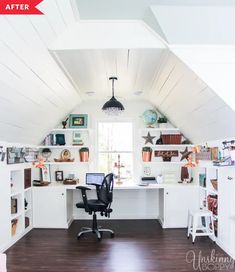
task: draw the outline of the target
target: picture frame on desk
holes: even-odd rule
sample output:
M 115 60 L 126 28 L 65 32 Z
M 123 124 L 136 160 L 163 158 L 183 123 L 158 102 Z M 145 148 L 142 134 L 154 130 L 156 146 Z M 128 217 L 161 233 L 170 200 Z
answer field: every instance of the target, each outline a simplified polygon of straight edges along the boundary
M 55 171 L 55 180 L 58 181 L 63 181 L 64 180 L 63 175 L 63 171 Z
M 83 128 L 87 128 L 88 120 L 88 114 L 70 114 L 69 117 L 69 128 L 78 128 L 76 129 Z
M 44 168 L 41 169 L 41 177 L 43 182 L 51 182 L 51 176 L 50 169 L 50 165 L 46 165 L 45 163 Z

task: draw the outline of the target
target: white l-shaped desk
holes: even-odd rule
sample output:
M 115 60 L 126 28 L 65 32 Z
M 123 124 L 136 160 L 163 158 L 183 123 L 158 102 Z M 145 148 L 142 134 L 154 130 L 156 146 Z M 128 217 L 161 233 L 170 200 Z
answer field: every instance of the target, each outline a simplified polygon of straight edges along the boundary
M 122 185 L 114 185 L 114 197 L 112 205 L 113 210 L 110 219 L 158 219 L 164 228 L 182 228 L 187 226 L 187 221 L 188 209 L 193 209 L 198 208 L 199 199 L 198 186 L 193 184 L 151 184 L 147 186 L 140 186 L 136 184 L 124 184 Z M 49 186 L 43 187 L 33 187 L 33 226 L 36 228 L 68 228 L 71 223 L 74 219 L 91 219 L 91 216 L 81 209 L 77 209 L 75 205 L 77 202 L 82 201 L 80 190 L 76 190 L 76 185 L 63 185 L 53 182 Z M 95 187 L 91 186 L 92 190 L 87 192 L 89 197 L 95 198 Z M 98 217 L 101 219 L 106 219 L 106 217 Z

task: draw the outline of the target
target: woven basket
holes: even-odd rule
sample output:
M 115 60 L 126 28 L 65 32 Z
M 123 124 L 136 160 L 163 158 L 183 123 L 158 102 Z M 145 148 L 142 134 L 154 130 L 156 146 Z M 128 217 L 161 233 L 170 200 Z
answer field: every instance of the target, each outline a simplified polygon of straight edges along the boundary
M 162 143 L 165 144 L 181 144 L 181 134 L 163 134 L 165 135 L 161 135 Z
M 211 179 L 211 183 L 214 189 L 217 191 L 218 186 L 218 182 L 217 179 Z

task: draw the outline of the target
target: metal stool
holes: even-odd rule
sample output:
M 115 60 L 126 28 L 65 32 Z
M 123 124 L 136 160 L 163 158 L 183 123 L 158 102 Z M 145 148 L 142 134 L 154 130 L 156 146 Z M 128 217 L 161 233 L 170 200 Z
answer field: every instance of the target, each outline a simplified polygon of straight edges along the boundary
M 213 219 L 213 215 L 211 211 L 207 210 L 200 210 L 198 211 L 189 211 L 188 220 L 188 231 L 187 235 L 189 239 L 190 233 L 192 236 L 192 243 L 194 244 L 196 236 L 211 236 L 213 241 L 215 242 L 214 223 Z M 204 221 L 203 223 L 203 219 L 204 217 Z

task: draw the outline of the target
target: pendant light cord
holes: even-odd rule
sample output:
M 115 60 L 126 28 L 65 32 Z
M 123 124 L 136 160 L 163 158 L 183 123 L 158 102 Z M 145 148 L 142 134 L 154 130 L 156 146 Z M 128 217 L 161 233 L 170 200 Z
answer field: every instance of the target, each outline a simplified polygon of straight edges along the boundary
M 114 97 L 114 78 L 112 78 L 112 97 Z

